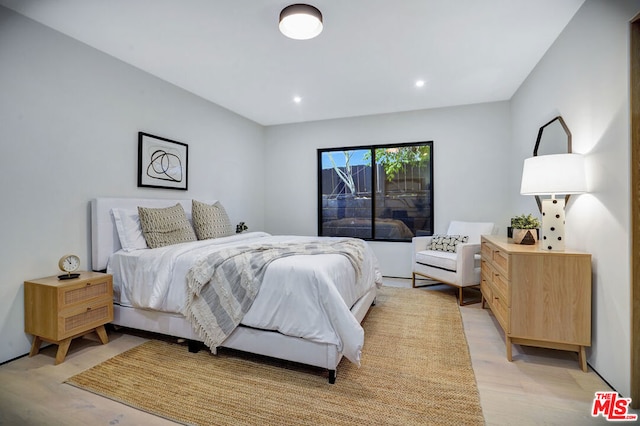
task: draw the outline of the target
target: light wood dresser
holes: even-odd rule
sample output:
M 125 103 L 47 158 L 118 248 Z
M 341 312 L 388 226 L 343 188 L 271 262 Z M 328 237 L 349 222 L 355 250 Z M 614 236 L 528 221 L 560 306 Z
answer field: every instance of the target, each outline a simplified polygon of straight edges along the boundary
M 481 240 L 481 280 L 482 306 L 488 305 L 505 333 L 507 359 L 512 362 L 512 344 L 550 348 L 577 352 L 581 370 L 587 371 L 585 348 L 591 345 L 591 254 L 572 251 L 543 251 L 536 245 L 526 245 L 514 244 L 508 237 L 492 236 L 483 236 Z
M 58 349 L 55 361 L 56 365 L 64 361 L 72 339 L 95 331 L 103 344 L 108 343 L 108 337 L 103 324 L 113 321 L 113 302 L 112 275 L 94 272 L 80 272 L 80 276 L 74 279 L 60 280 L 55 276 L 32 280 L 24 282 L 25 324 L 25 332 L 35 335 L 29 356 L 36 356 L 43 341 L 58 344 Z

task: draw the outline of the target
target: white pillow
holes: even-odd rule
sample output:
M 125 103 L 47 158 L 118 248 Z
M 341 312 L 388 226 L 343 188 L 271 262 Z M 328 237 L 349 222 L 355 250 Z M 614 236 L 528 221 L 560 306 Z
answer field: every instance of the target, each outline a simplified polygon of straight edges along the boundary
M 114 219 L 117 231 L 122 248 L 124 251 L 129 252 L 136 250 L 149 248 L 144 237 L 140 223 L 138 211 L 113 208 L 111 212 Z

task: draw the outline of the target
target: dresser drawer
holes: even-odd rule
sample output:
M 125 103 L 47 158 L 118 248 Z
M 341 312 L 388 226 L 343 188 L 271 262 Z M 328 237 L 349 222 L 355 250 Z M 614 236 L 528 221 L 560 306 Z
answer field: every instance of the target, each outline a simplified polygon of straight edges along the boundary
M 485 279 L 490 282 L 492 281 L 492 277 L 494 273 L 494 269 L 492 268 L 490 263 L 484 258 L 482 258 L 481 263 L 481 275 L 483 279 Z
M 487 281 L 484 275 L 480 281 L 480 290 L 482 293 L 482 295 L 487 302 L 491 302 L 492 299 L 493 301 L 493 290 L 489 281 Z
M 506 303 L 505 299 L 498 294 L 492 291 L 492 299 L 490 304 L 492 311 L 502 327 L 506 334 L 510 334 L 509 313 L 509 308 Z
M 482 240 L 481 245 L 481 258 L 490 260 L 492 259 L 493 251 L 494 250 L 493 246 L 488 243 Z
M 483 296 L 491 310 L 505 332 L 505 333 L 509 333 L 508 309 L 509 309 L 505 302 L 504 298 L 500 296 L 500 294 L 495 292 L 495 288 L 483 277 L 481 280 L 481 291 Z
M 500 272 L 494 271 L 491 280 L 492 285 L 495 294 L 501 297 L 507 307 L 511 306 L 509 286 L 509 283 L 506 279 Z
M 483 259 L 481 266 L 481 274 L 482 280 L 486 282 L 486 284 L 492 288 L 492 293 L 499 294 L 509 307 L 510 305 L 510 298 L 509 283 L 502 274 L 495 269 L 491 263 Z
M 498 249 L 493 249 L 491 257 L 491 261 L 493 265 L 507 280 L 510 279 L 509 262 L 509 254 L 506 253 Z
M 483 240 L 481 243 L 481 254 L 482 260 L 487 262 L 495 269 L 499 272 L 508 280 L 510 277 L 509 258 L 509 254 L 503 251 L 498 247 L 490 243 Z

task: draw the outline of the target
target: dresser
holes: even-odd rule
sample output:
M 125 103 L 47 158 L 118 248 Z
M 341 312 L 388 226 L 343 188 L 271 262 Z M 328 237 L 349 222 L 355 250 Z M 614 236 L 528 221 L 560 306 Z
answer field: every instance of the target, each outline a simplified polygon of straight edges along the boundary
M 482 307 L 488 305 L 505 333 L 507 360 L 512 361 L 512 344 L 549 348 L 577 352 L 580 369 L 587 371 L 585 348 L 591 345 L 591 302 L 592 290 L 590 254 L 570 250 L 560 251 L 541 250 L 537 245 L 526 245 L 514 244 L 508 237 L 492 236 L 482 236 L 481 241 L 481 279 Z
M 64 280 L 60 280 L 55 276 L 26 281 L 24 283 L 25 323 L 25 332 L 35 335 L 29 356 L 37 355 L 43 341 L 59 345 L 55 361 L 56 365 L 64 361 L 72 339 L 95 331 L 103 345 L 108 343 L 108 337 L 103 324 L 113 321 L 112 282 L 112 275 L 95 272 L 81 272 L 79 278 Z

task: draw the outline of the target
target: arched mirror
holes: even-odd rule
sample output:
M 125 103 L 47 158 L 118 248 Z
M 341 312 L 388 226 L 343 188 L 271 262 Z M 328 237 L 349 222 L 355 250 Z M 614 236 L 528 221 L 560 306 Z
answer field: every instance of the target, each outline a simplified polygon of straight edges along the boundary
M 572 152 L 572 136 L 570 131 L 565 122 L 561 116 L 557 116 L 545 124 L 539 129 L 533 153 L 534 156 L 570 153 Z M 535 198 L 540 212 L 542 212 L 542 204 L 540 196 L 536 195 Z M 569 199 L 569 195 L 565 195 L 565 205 L 567 205 Z

